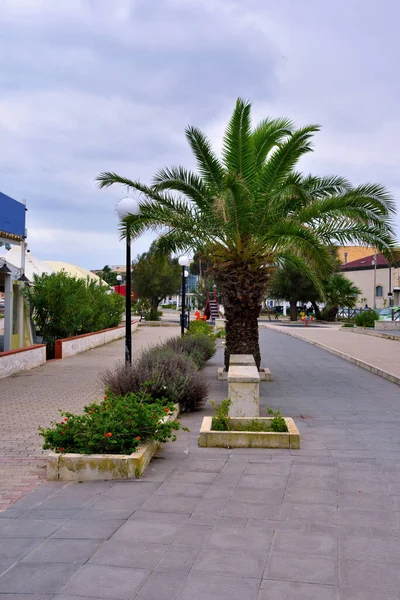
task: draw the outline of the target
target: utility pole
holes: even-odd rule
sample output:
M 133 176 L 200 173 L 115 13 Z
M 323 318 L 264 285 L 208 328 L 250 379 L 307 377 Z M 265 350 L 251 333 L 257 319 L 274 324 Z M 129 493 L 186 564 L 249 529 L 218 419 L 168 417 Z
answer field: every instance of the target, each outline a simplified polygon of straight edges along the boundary
M 372 264 L 374 265 L 374 277 L 373 296 L 373 307 L 375 311 L 376 309 L 376 284 L 377 264 L 377 253 L 375 249 L 375 252 Z

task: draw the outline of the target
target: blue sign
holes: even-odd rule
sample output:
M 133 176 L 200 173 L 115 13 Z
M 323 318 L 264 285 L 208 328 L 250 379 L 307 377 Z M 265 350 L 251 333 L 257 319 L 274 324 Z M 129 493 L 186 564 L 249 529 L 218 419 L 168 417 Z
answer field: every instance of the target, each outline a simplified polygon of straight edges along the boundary
M 0 192 L 0 236 L 2 231 L 3 232 L 24 238 L 25 234 L 25 211 L 26 213 L 25 205 Z

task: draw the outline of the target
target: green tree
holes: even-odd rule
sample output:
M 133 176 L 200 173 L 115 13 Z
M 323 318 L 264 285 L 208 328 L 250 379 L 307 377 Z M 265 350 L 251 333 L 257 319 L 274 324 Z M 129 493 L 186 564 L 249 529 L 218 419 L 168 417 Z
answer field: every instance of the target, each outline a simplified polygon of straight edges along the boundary
M 158 320 L 158 307 L 162 299 L 167 296 L 178 292 L 181 284 L 181 271 L 177 259 L 172 259 L 168 256 L 163 256 L 156 254 L 153 244 L 149 251 L 139 256 L 133 264 L 132 279 L 133 287 L 138 297 L 147 299 L 151 302 L 150 316 L 150 320 Z
M 320 300 L 321 296 L 320 289 L 316 287 L 314 281 L 293 266 L 289 264 L 284 267 L 277 270 L 273 276 L 268 292 L 268 297 L 278 300 L 284 300 L 290 302 L 290 321 L 297 321 L 297 306 L 298 302 L 311 302 L 315 304 Z
M 354 308 L 357 303 L 357 296 L 363 292 L 348 279 L 343 275 L 339 273 L 333 273 L 327 280 L 324 285 L 324 289 L 326 302 L 326 306 L 323 313 L 328 320 L 336 320 L 339 307 Z
M 109 265 L 105 265 L 102 270 L 101 272 L 101 276 L 103 280 L 111 286 L 115 286 L 118 285 L 117 277 L 117 273 L 111 270 L 110 266 Z
M 328 244 L 363 243 L 373 245 L 389 257 L 395 244 L 391 218 L 395 211 L 395 205 L 389 193 L 381 185 L 370 183 L 354 187 L 341 176 L 318 177 L 303 174 L 295 169 L 301 157 L 312 150 L 312 137 L 320 128 L 312 124 L 296 130 L 290 119 L 264 119 L 253 129 L 251 123 L 251 104 L 238 99 L 223 138 L 222 159 L 216 155 L 204 134 L 195 127 L 187 127 L 186 136 L 197 161 L 198 173 L 192 172 L 181 166 L 161 169 L 155 176 L 150 186 L 110 172 L 103 173 L 96 178 L 101 188 L 119 184 L 142 193 L 139 215 L 127 215 L 121 227 L 122 232 L 128 228 L 133 240 L 147 230 L 159 230 L 158 246 L 161 251 L 179 253 L 206 248 L 212 265 L 210 272 L 223 296 L 226 320 L 226 340 L 225 365 L 229 365 L 229 354 L 234 353 L 253 354 L 258 366 L 260 362 L 258 335 L 258 318 L 263 300 L 266 296 L 271 266 L 277 262 L 289 262 L 313 279 L 327 275 L 330 269 Z

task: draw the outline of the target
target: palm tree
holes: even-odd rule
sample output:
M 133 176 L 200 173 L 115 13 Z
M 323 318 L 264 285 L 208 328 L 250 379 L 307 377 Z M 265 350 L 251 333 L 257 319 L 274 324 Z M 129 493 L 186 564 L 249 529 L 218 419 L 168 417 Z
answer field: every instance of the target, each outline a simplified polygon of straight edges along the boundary
M 140 214 L 126 216 L 121 231 L 128 228 L 133 239 L 148 230 L 159 231 L 158 245 L 161 251 L 178 253 L 201 249 L 210 259 L 212 266 L 210 271 L 223 297 L 226 320 L 226 340 L 225 363 L 227 368 L 230 353 L 253 354 L 259 367 L 258 318 L 262 301 L 265 297 L 271 272 L 278 263 L 290 263 L 316 281 L 330 270 L 329 244 L 359 243 L 372 245 L 388 256 L 395 243 L 391 219 L 395 210 L 393 199 L 383 186 L 371 183 L 354 187 L 344 178 L 339 176 L 319 177 L 304 175 L 295 169 L 300 158 L 312 150 L 311 139 L 320 126 L 311 125 L 298 129 L 286 118 L 262 120 L 253 130 L 251 124 L 251 105 L 239 98 L 223 138 L 222 158 L 217 157 L 205 135 L 197 128 L 187 127 L 186 137 L 197 161 L 198 173 L 192 172 L 181 166 L 161 169 L 155 176 L 150 187 L 108 171 L 96 178 L 101 189 L 118 183 L 141 192 Z

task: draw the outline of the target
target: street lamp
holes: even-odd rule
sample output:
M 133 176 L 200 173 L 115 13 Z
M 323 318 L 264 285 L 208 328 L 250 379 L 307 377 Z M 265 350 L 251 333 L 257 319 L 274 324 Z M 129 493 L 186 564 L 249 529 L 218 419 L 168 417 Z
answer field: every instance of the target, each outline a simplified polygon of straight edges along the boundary
M 129 228 L 126 228 L 126 308 L 125 335 L 125 360 L 126 364 L 132 362 L 131 333 L 131 242 Z M 140 204 L 133 198 L 128 197 L 121 200 L 116 207 L 117 216 L 122 220 L 128 215 L 137 215 L 140 211 Z
M 185 281 L 186 273 L 189 274 L 184 267 L 189 267 L 190 263 L 190 259 L 186 256 L 181 256 L 178 260 L 179 264 L 182 268 L 182 296 L 181 319 L 181 336 L 185 335 L 184 334 L 185 324 L 185 293 L 186 283 Z
M 121 275 L 117 275 L 116 279 L 118 282 L 118 294 L 120 294 L 120 287 L 122 279 L 122 276 Z

